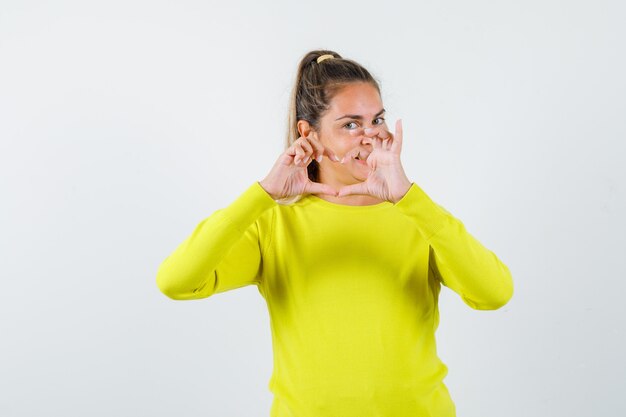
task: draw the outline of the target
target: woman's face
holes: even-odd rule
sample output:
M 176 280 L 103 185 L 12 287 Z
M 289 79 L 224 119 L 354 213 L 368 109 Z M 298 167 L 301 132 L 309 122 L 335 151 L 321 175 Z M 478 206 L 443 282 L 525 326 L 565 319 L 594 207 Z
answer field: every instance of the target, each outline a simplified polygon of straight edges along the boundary
M 382 100 L 376 88 L 372 84 L 365 82 L 355 82 L 347 85 L 339 90 L 330 102 L 330 108 L 321 116 L 318 138 L 324 146 L 329 148 L 341 158 L 350 151 L 355 150 L 360 151 L 361 160 L 351 158 L 342 164 L 324 157 L 320 165 L 320 182 L 329 184 L 344 185 L 352 184 L 366 180 L 370 169 L 365 160 L 372 150 L 371 135 L 365 136 L 364 128 L 377 127 L 388 130 L 384 117 L 385 111 L 383 107 Z

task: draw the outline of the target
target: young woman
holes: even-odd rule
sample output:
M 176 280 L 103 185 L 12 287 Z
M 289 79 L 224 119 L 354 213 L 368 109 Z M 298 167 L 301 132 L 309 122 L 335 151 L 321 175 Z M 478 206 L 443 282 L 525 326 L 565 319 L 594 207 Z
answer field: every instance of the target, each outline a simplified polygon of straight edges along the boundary
M 388 129 L 378 83 L 364 67 L 332 51 L 315 49 L 304 56 L 299 65 L 291 103 L 286 148 L 263 180 L 254 182 L 234 202 L 206 217 L 159 267 L 156 284 L 165 295 L 177 300 L 199 299 L 254 283 L 268 305 L 274 353 L 274 370 L 268 386 L 274 395 L 270 417 L 378 417 L 455 416 L 455 406 L 443 381 L 448 369 L 437 356 L 435 334 L 439 322 L 438 297 L 442 284 L 456 292 L 472 309 L 495 310 L 506 304 L 513 294 L 513 281 L 508 267 L 469 233 L 461 221 L 437 203 L 405 175 L 400 159 L 403 137 L 401 121 L 396 122 L 393 134 Z

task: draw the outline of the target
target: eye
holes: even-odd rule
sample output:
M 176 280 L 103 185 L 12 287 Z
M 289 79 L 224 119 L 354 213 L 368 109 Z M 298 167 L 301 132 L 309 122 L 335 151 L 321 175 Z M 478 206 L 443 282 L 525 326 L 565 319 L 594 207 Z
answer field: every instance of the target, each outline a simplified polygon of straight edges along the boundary
M 351 130 L 352 129 L 356 128 L 356 122 L 350 122 L 346 124 L 343 126 Z M 354 127 L 350 127 L 351 125 L 355 125 Z
M 374 123 L 377 124 L 381 124 L 385 123 L 385 119 L 383 117 L 379 117 L 376 119 L 374 120 L 380 120 L 380 122 L 378 123 Z

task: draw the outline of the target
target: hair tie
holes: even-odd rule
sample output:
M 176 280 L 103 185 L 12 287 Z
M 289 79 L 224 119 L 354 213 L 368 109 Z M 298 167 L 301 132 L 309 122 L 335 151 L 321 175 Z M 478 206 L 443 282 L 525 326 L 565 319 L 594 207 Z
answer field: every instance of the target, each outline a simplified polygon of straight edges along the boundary
M 335 57 L 331 54 L 324 54 L 326 55 L 322 55 L 316 59 L 318 64 L 327 59 L 331 59 Z

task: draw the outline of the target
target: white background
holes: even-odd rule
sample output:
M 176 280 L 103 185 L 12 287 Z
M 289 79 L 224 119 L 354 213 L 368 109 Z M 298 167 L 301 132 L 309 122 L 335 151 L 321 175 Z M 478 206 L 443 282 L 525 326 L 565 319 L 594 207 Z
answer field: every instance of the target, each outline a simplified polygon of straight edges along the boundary
M 511 268 L 516 292 L 507 306 L 495 311 L 474 311 L 446 287 L 440 297 L 441 324 L 437 333 L 439 356 L 450 367 L 446 382 L 461 417 L 596 416 L 626 415 L 623 393 L 625 382 L 625 206 L 626 62 L 624 57 L 626 8 L 621 1 L 459 1 L 381 2 L 137 1 L 0 1 L 0 416 L 269 416 L 272 349 L 267 306 L 254 285 L 195 301 L 172 301 L 159 292 L 154 281 L 159 264 L 205 217 L 231 202 L 251 184 L 265 176 L 283 149 L 288 98 L 299 59 L 310 49 L 328 48 L 365 65 L 381 83 L 389 127 L 402 117 L 404 128 L 403 164 L 409 177 L 463 222 L 467 229 Z

